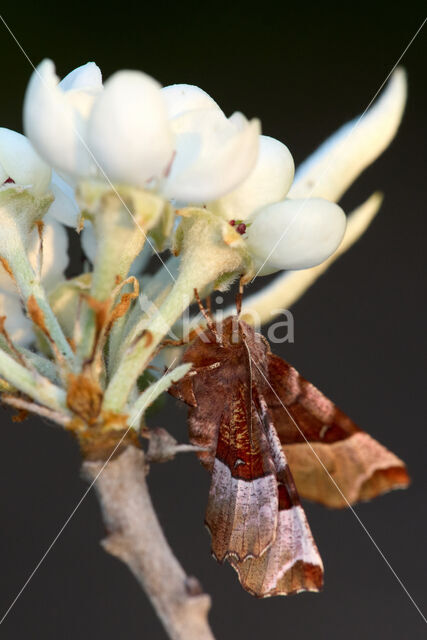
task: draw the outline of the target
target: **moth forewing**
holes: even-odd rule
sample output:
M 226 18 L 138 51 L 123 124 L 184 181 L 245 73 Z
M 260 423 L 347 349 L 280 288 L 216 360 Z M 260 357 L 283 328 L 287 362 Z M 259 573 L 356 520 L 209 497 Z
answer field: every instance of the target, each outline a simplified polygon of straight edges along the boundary
M 256 596 L 262 597 L 320 590 L 323 582 L 323 565 L 297 493 L 332 507 L 348 505 L 359 499 L 368 499 L 391 489 L 408 486 L 409 480 L 404 463 L 360 429 L 326 397 L 286 362 L 272 353 L 266 339 L 234 315 L 217 324 L 210 320 L 209 327 L 186 351 L 183 361 L 193 363 L 192 371 L 170 391 L 189 405 L 190 442 L 205 449 L 197 455 L 212 475 L 205 522 L 211 531 L 213 555 L 221 562 L 227 559 L 237 571 L 243 587 Z

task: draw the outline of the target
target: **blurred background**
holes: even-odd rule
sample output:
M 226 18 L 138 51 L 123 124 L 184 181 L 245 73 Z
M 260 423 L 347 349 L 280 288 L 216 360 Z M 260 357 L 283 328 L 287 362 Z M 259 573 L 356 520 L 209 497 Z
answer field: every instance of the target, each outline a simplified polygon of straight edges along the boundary
M 54 59 L 60 77 L 84 62 L 95 59 L 106 77 L 120 68 L 141 68 L 165 84 L 184 82 L 203 86 L 229 114 L 236 109 L 261 119 L 264 132 L 286 142 L 298 164 L 340 125 L 364 110 L 423 21 L 425 3 L 319 4 L 262 2 L 254 9 L 242 3 L 92 2 L 59 3 L 46 0 L 42 3 L 6 3 L 1 13 L 31 62 L 37 65 L 45 56 Z M 426 207 L 427 156 L 426 151 L 426 25 L 401 61 L 409 75 L 409 103 L 399 135 L 387 151 L 353 186 L 341 203 L 348 212 L 379 188 L 386 194 L 382 210 L 365 236 L 294 306 L 295 342 L 275 349 L 325 392 L 363 428 L 406 461 L 414 483 L 407 491 L 395 492 L 356 508 L 359 516 L 421 609 L 426 608 L 426 448 L 425 385 L 427 305 L 425 293 L 427 212 Z M 324 592 L 257 601 L 242 590 L 232 568 L 218 566 L 209 554 L 209 537 L 202 523 L 210 478 L 194 458 L 183 455 L 171 463 L 153 466 L 149 478 L 153 500 L 171 545 L 188 573 L 196 575 L 213 599 L 210 621 L 218 640 L 254 640 L 262 636 L 333 639 L 386 638 L 390 640 L 426 638 L 426 625 L 351 511 L 331 511 L 316 505 L 304 505 L 326 567 Z M 2 625 L 0 636 L 6 640 L 29 638 L 164 640 L 166 636 L 145 597 L 126 567 L 103 551 L 98 543 L 105 534 L 95 496 L 91 491 Z M 2 408 L 0 460 L 0 616 L 5 611 L 87 488 L 79 476 L 79 451 L 69 435 L 35 418 L 13 425 L 8 411 Z M 0 23 L 0 51 L 3 62 L 0 125 L 21 131 L 22 98 L 32 70 L 30 63 L 4 26 Z M 179 441 L 186 441 L 186 408 L 170 399 L 151 424 L 167 426 Z

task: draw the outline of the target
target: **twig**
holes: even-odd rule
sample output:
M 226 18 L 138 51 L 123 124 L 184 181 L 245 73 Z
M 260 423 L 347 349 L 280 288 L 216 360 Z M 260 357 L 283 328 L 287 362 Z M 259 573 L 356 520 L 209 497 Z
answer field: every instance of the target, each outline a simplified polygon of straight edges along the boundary
M 18 409 L 28 411 L 32 413 L 37 414 L 61 425 L 66 427 L 71 423 L 71 418 L 57 411 L 52 410 L 39 404 L 31 402 L 15 396 L 3 393 L 0 398 L 2 402 Z
M 206 618 L 210 607 L 210 597 L 202 592 L 201 586 L 195 578 L 187 576 L 175 557 L 166 540 L 155 513 L 149 494 L 145 478 L 146 473 L 143 451 L 130 446 L 120 456 L 108 463 L 96 481 L 95 486 L 99 498 L 104 519 L 109 536 L 102 542 L 103 547 L 110 553 L 125 562 L 145 591 L 163 624 L 171 640 L 215 640 Z M 103 463 L 86 461 L 83 465 L 83 474 L 90 480 L 94 480 L 101 471 Z

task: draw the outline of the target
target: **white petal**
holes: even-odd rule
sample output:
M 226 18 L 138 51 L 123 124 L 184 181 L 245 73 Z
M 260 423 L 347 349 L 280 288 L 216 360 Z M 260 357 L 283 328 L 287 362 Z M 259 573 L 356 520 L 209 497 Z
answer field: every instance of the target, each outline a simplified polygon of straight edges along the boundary
M 23 312 L 21 303 L 19 297 L 16 293 L 10 294 L 0 290 L 0 315 L 6 316 L 5 327 L 11 338 L 17 345 L 24 346 L 28 346 L 34 339 L 34 334 L 32 330 L 32 324 Z
M 346 224 L 346 216 L 338 205 L 319 198 L 304 200 L 288 200 L 265 207 L 256 213 L 247 232 L 247 238 L 248 246 L 258 260 L 261 268 L 260 275 L 265 275 L 280 269 L 305 269 L 321 263 L 337 249 L 344 235 Z
M 310 269 L 295 271 L 289 271 L 280 274 L 269 284 L 256 293 L 245 298 L 243 305 L 242 318 L 249 322 L 252 318 L 263 324 L 271 321 L 284 309 L 289 309 L 305 292 L 335 261 L 339 257 L 357 242 L 374 219 L 381 205 L 382 197 L 379 193 L 375 193 L 365 202 L 349 215 L 343 240 L 338 249 L 323 263 Z M 233 307 L 223 311 L 224 317 L 235 312 Z
M 49 213 L 44 217 L 43 244 L 43 255 L 42 278 L 43 285 L 48 291 L 53 289 L 64 277 L 64 272 L 68 265 L 69 260 L 68 251 L 68 238 L 67 233 L 63 225 L 52 219 Z M 28 253 L 30 261 L 34 269 L 37 269 L 39 252 L 39 239 L 37 230 L 33 229 L 30 247 Z
M 24 126 L 26 134 L 38 152 L 48 164 L 71 175 L 88 175 L 93 169 L 92 162 L 85 145 L 85 138 L 86 124 L 80 110 L 73 105 L 73 99 L 58 86 L 58 81 L 52 61 L 44 60 L 34 72 L 28 85 L 24 103 Z
M 392 76 L 387 87 L 374 105 L 361 118 L 357 118 L 343 126 L 297 169 L 294 183 L 288 195 L 293 198 L 314 197 L 322 197 L 336 202 L 363 170 L 377 158 L 390 143 L 396 133 L 402 117 L 405 105 L 407 92 L 406 74 L 402 68 L 398 68 Z
M 171 160 L 173 155 L 173 137 L 168 124 L 166 110 L 159 84 L 149 76 L 140 72 L 130 71 L 122 71 L 115 74 L 106 82 L 104 91 L 95 102 L 89 122 L 89 143 L 96 159 L 110 180 L 144 187 L 147 181 L 163 174 Z
M 38 156 L 30 142 L 26 137 L 21 134 L 6 128 L 0 128 L 0 162 L 6 176 L 11 178 L 16 183 L 20 185 L 32 185 L 32 190 L 36 195 L 40 195 L 46 192 L 50 181 L 51 173 L 50 167 Z
M 236 188 L 249 174 L 255 165 L 258 153 L 260 126 L 259 121 L 255 119 L 249 122 L 242 114 L 236 113 L 227 120 L 217 109 L 210 108 L 190 111 L 174 119 L 171 123 L 177 136 L 176 145 L 176 155 L 165 188 L 165 195 L 180 202 L 200 204 L 215 200 Z
M 283 200 L 288 192 L 294 176 L 294 164 L 292 156 L 287 147 L 276 139 L 266 136 L 260 136 L 259 143 L 259 153 L 255 167 L 243 183 L 235 190 L 208 206 L 212 210 L 228 219 L 244 219 L 263 206 Z
M 216 108 L 221 111 L 216 102 L 203 90 L 197 86 L 185 84 L 175 84 L 162 88 L 162 94 L 166 104 L 168 116 L 171 119 L 187 111 L 203 108 Z
M 53 171 L 51 180 L 50 189 L 56 198 L 49 209 L 49 215 L 58 221 L 67 226 L 76 228 L 79 221 L 80 211 L 74 195 L 74 190 L 63 178 Z
M 86 63 L 88 64 L 77 67 L 61 80 L 60 86 L 63 91 L 76 90 L 83 90 L 89 92 L 97 93 L 102 90 L 102 76 L 101 71 L 97 65 L 93 62 Z
M 1 164 L 1 161 L 0 163 L 0 186 L 3 185 L 3 184 L 9 177 L 8 173 Z

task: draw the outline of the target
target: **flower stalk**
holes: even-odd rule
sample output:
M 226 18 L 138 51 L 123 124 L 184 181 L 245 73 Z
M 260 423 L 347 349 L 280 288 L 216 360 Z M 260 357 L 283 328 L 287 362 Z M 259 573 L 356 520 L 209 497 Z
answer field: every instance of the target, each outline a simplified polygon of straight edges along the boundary
M 194 300 L 194 289 L 203 292 L 208 287 L 216 285 L 220 288 L 225 288 L 239 273 L 247 268 L 248 258 L 244 251 L 244 245 L 240 235 L 227 223 L 203 210 L 190 209 L 182 212 L 183 220 L 176 234 L 176 250 L 181 256 L 181 269 L 171 291 L 153 318 L 148 323 L 144 317 L 133 332 L 136 337 L 124 353 L 106 390 L 103 404 L 104 410 L 115 411 L 123 410 L 138 378 L 148 364 L 159 345 L 177 320 Z
M 90 219 L 94 227 L 96 243 L 96 256 L 89 295 L 96 300 L 102 302 L 109 299 L 114 288 L 126 277 L 133 262 L 142 250 L 146 241 L 148 232 L 159 224 L 162 216 L 166 215 L 168 207 L 163 199 L 139 189 L 124 186 L 120 186 L 113 190 L 110 186 L 95 182 L 84 182 L 79 185 L 77 196 L 86 217 Z M 95 332 L 94 312 L 88 307 L 85 311 L 83 336 L 78 352 L 81 361 L 88 357 L 92 348 Z
M 66 406 L 66 394 L 64 390 L 50 382 L 48 379 L 31 371 L 19 363 L 10 355 L 0 349 L 0 375 L 10 383 L 14 387 L 32 398 L 38 402 L 54 410 L 65 410 Z

